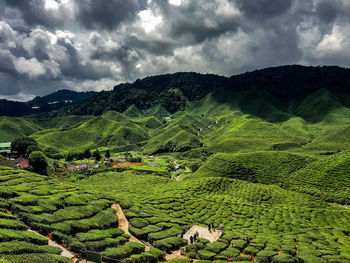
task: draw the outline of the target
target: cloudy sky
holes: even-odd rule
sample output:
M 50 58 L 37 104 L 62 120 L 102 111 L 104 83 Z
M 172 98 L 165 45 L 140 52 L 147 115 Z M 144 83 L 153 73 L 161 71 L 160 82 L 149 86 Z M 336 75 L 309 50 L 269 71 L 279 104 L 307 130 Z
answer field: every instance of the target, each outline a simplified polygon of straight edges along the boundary
M 350 60 L 350 0 L 345 0 L 0 0 L 0 98 L 23 100 L 27 100 L 36 95 L 45 95 L 57 90 L 66 88 L 80 91 L 95 90 L 107 90 L 121 82 L 130 82 L 146 76 L 181 71 L 194 71 L 204 73 L 214 73 L 227 76 L 264 67 L 291 64 L 316 65 L 338 65 L 348 67 Z

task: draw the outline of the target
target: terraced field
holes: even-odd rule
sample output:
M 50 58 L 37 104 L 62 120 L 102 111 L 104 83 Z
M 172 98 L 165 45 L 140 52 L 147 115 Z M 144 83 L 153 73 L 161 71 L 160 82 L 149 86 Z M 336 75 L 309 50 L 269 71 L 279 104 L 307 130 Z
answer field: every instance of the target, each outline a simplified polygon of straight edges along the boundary
M 101 252 L 107 262 L 113 262 L 124 259 L 127 263 L 129 257 L 156 260 L 163 257 L 165 253 L 154 248 L 149 252 L 144 252 L 145 245 L 128 241 L 130 237 L 118 228 L 118 220 L 115 209 L 110 208 L 114 200 L 104 195 L 87 192 L 78 187 L 48 179 L 44 176 L 22 171 L 1 167 L 0 172 L 1 187 L 0 192 L 1 199 L 0 204 L 1 209 L 0 214 L 0 258 L 7 262 L 53 263 L 60 262 L 65 263 L 71 261 L 59 255 L 62 249 L 48 246 L 48 239 L 27 231 L 29 228 L 49 237 L 78 255 L 84 256 L 86 250 Z
M 149 242 L 161 249 L 168 251 L 176 249 L 186 244 L 176 236 L 194 224 L 205 225 L 209 222 L 213 222 L 216 227 L 223 223 L 224 236 L 217 242 L 209 245 L 204 239 L 195 244 L 187 246 L 187 253 L 189 257 L 207 260 L 228 260 L 232 259 L 241 260 L 246 260 L 251 253 L 265 262 L 270 262 L 268 258 L 276 256 L 273 262 L 305 262 L 349 262 L 350 240 L 349 232 L 350 228 L 350 210 L 337 206 L 333 206 L 309 195 L 285 190 L 275 185 L 265 185 L 257 183 L 250 183 L 236 179 L 217 177 L 188 177 L 178 181 L 162 177 L 149 175 L 136 175 L 129 171 L 120 173 L 97 174 L 80 182 L 82 186 L 91 190 L 108 192 L 119 201 L 131 223 L 130 232 L 141 239 Z M 240 239 L 243 235 L 251 238 L 249 245 Z M 284 251 L 284 256 L 276 255 Z M 291 261 L 283 261 L 286 256 Z

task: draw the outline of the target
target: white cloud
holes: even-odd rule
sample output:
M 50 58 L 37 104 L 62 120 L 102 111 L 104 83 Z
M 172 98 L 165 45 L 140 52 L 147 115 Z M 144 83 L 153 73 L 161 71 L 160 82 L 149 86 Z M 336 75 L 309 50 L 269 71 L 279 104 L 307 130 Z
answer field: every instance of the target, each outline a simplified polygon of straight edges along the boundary
M 337 25 L 336 24 L 333 28 L 332 32 L 329 34 L 324 35 L 322 40 L 316 47 L 313 53 L 317 58 L 321 58 L 327 56 L 338 53 L 338 52 L 342 52 L 344 48 L 347 44 L 346 43 L 346 38 L 342 31 L 341 27 Z
M 44 66 L 36 59 L 34 58 L 28 59 L 28 60 L 22 57 L 21 57 L 14 61 L 17 72 L 21 74 L 25 74 L 31 79 L 37 78 L 38 77 L 44 75 L 46 71 L 45 70 Z
M 142 11 L 138 14 L 139 16 L 141 25 L 145 31 L 147 33 L 148 33 L 155 30 L 161 23 L 162 25 L 163 20 L 162 16 L 154 14 L 153 10 L 147 9 Z

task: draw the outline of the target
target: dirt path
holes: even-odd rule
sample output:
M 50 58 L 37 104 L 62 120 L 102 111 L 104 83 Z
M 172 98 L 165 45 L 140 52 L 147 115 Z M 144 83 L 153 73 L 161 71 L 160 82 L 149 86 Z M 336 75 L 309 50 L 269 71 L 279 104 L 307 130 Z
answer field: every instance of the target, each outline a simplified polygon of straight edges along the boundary
M 116 213 L 118 217 L 118 222 L 119 228 L 121 228 L 126 234 L 130 235 L 130 237 L 129 241 L 136 242 L 141 244 L 145 244 L 132 235 L 130 233 L 128 229 L 129 225 L 129 223 L 122 209 L 119 205 L 115 204 L 114 204 L 110 207 L 116 210 Z M 170 261 L 170 260 L 182 258 L 186 258 L 185 256 L 181 255 L 180 250 L 176 250 L 178 251 L 174 251 L 170 254 L 166 254 L 166 261 Z M 151 248 L 151 246 L 148 246 L 146 245 L 145 251 L 149 251 Z
M 72 259 L 76 257 L 76 255 L 75 255 L 64 247 L 58 244 L 47 237 L 42 235 L 39 233 L 30 229 L 29 228 L 28 232 L 31 232 L 43 237 L 47 239 L 48 239 L 48 244 L 49 246 L 58 247 L 62 249 L 62 251 L 61 256 Z
M 119 228 L 121 228 L 126 234 L 130 235 L 129 241 L 139 243 L 145 245 L 145 244 L 131 234 L 128 229 L 129 225 L 129 223 L 122 209 L 119 205 L 115 204 L 114 204 L 110 207 L 116 210 L 116 213 L 118 217 L 118 222 Z M 145 250 L 146 252 L 150 250 L 151 247 L 146 245 Z
M 169 261 L 174 259 L 187 258 L 186 256 L 181 255 L 181 254 L 180 250 L 176 250 L 178 251 L 174 251 L 170 254 L 166 254 L 166 258 L 165 256 L 166 261 Z

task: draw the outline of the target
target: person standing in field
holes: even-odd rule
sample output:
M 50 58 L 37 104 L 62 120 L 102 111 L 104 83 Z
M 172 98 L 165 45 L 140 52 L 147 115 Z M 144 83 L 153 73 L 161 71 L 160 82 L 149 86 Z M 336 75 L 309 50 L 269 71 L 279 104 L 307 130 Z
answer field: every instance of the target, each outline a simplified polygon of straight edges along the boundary
M 210 233 L 211 231 L 211 223 L 208 223 L 208 229 Z
M 248 257 L 248 262 L 252 262 L 253 260 L 253 254 L 250 254 L 249 259 Z

